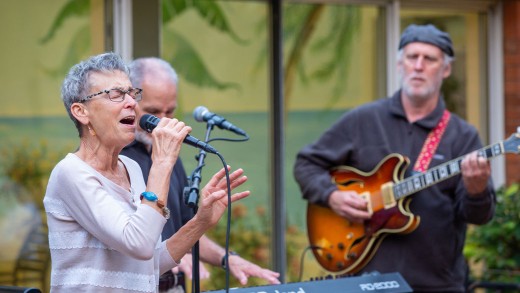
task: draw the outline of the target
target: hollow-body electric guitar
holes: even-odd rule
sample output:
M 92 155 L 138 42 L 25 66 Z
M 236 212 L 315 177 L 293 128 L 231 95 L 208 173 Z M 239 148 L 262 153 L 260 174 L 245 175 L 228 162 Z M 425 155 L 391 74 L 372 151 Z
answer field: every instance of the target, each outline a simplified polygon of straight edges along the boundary
M 361 223 L 351 222 L 337 214 L 329 208 L 314 204 L 309 204 L 307 211 L 307 221 L 308 237 L 314 255 L 321 266 L 329 272 L 341 274 L 355 273 L 362 269 L 371 259 L 384 237 L 389 234 L 406 234 L 415 230 L 419 224 L 420 218 L 412 214 L 409 209 L 410 200 L 408 196 L 451 177 L 460 174 L 460 164 L 464 156 L 444 163 L 422 173 L 403 179 L 404 173 L 409 164 L 409 159 L 399 154 L 391 154 L 386 157 L 370 172 L 363 172 L 347 166 L 341 166 L 331 170 L 332 179 L 339 189 L 354 191 L 367 200 L 368 204 L 368 209 L 372 214 L 372 218 Z M 519 153 L 520 131 L 505 140 L 478 150 L 479 155 L 488 159 L 507 153 Z

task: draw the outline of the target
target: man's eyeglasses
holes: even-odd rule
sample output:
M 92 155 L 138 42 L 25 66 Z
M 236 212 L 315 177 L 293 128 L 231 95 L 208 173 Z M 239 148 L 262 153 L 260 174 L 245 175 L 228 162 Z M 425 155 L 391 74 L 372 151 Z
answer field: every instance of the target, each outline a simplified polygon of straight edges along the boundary
M 103 94 L 108 94 L 108 98 L 113 102 L 122 102 L 124 99 L 126 94 L 127 94 L 133 98 L 136 102 L 139 102 L 142 98 L 142 89 L 138 88 L 131 88 L 125 91 L 125 90 L 115 88 L 113 89 L 107 90 L 103 90 L 99 92 L 85 97 L 80 100 L 81 103 L 85 102 L 94 97 Z

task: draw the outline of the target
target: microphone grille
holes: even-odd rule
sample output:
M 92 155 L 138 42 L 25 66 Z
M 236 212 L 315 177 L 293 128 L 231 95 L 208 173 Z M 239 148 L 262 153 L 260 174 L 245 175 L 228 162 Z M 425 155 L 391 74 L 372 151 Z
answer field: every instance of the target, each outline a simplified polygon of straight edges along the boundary
M 157 117 L 153 115 L 149 114 L 144 114 L 141 118 L 139 122 L 139 126 L 144 130 L 150 133 L 156 127 L 159 122 L 160 119 Z
M 202 106 L 199 106 L 194 109 L 193 114 L 194 119 L 198 122 L 204 122 L 204 118 L 203 117 L 206 112 L 208 112 L 208 110 L 206 107 Z

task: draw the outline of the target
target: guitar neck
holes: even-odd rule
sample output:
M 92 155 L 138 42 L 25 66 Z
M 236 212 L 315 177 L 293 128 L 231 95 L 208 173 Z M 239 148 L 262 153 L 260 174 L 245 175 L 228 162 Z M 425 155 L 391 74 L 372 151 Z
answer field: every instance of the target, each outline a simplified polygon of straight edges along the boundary
M 399 182 L 394 184 L 393 189 L 395 199 L 397 200 L 415 193 L 461 173 L 460 167 L 461 163 L 465 156 L 460 157 L 449 161 L 430 169 L 423 173 L 418 173 Z M 496 143 L 478 150 L 478 156 L 483 157 L 489 160 L 490 159 L 496 157 L 505 153 L 503 141 Z

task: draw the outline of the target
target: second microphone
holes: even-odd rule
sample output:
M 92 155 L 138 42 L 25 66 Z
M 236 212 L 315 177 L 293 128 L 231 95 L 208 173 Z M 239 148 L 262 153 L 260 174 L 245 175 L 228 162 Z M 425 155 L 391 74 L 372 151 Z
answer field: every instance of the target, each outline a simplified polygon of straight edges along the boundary
M 216 125 L 219 128 L 228 130 L 240 135 L 248 137 L 246 132 L 240 128 L 234 125 L 221 116 L 218 115 L 209 111 L 205 106 L 199 106 L 194 109 L 193 114 L 194 119 L 199 122 L 203 122 L 204 121 L 210 124 Z
M 160 120 L 159 118 L 153 115 L 149 114 L 144 114 L 141 118 L 139 122 L 139 126 L 144 130 L 148 132 L 152 132 L 158 124 Z M 216 154 L 219 152 L 209 144 L 198 139 L 190 135 L 187 135 L 183 142 L 190 145 L 201 149 L 207 152 Z

